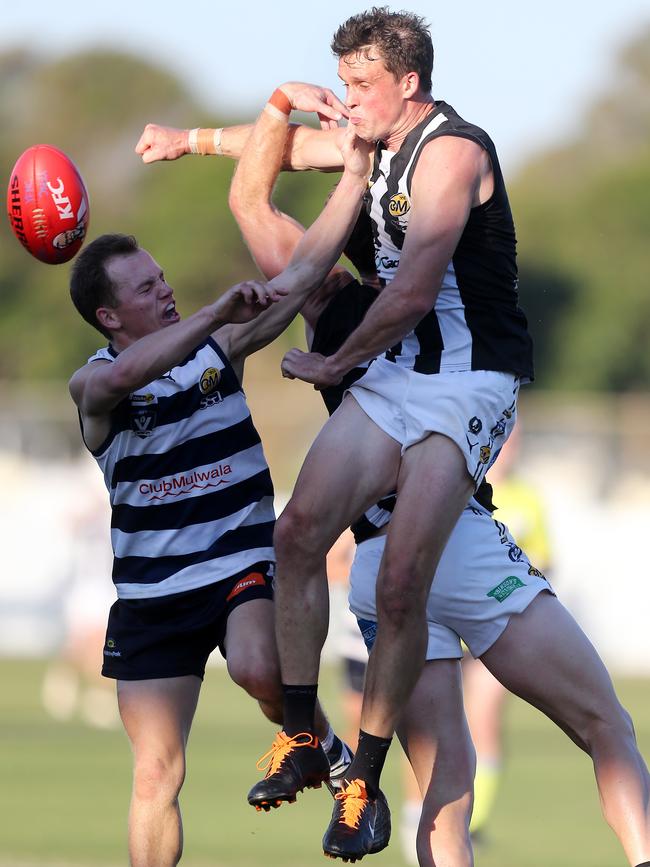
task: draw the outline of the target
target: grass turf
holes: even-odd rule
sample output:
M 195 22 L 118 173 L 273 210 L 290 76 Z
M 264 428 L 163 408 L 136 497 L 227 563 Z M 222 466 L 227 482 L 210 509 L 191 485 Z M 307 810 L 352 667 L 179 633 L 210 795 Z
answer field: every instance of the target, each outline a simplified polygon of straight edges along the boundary
M 77 722 L 57 723 L 41 709 L 39 694 L 44 662 L 0 660 L 0 867 L 116 867 L 127 863 L 125 833 L 130 783 L 130 750 L 122 731 L 99 731 Z M 223 668 L 210 668 L 207 676 L 188 750 L 188 777 L 181 798 L 185 830 L 184 867 L 294 867 L 325 863 L 319 844 L 330 815 L 330 798 L 325 789 L 304 794 L 297 803 L 266 814 L 252 811 L 244 796 L 258 776 L 254 760 L 269 747 L 274 728 L 263 720 L 252 702 L 229 681 Z M 507 761 L 502 786 L 486 842 L 476 849 L 476 867 L 615 867 L 626 863 L 614 836 L 601 819 L 590 761 L 539 713 L 513 698 L 507 708 Z M 632 714 L 643 753 L 650 755 L 649 681 L 618 680 L 617 686 L 622 702 Z M 370 859 L 373 865 L 404 865 L 397 835 L 400 799 L 398 748 L 391 750 L 383 784 L 394 810 L 394 840 L 388 850 Z M 321 690 L 335 723 L 339 721 L 336 699 L 337 671 L 326 669 Z

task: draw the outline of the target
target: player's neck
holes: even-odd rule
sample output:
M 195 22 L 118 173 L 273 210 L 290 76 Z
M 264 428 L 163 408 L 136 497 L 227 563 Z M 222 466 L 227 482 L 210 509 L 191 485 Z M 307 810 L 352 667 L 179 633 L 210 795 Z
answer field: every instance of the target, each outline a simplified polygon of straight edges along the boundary
M 431 113 L 435 107 L 435 103 L 431 94 L 419 95 L 413 99 L 407 101 L 404 111 L 395 126 L 384 140 L 387 149 L 391 151 L 396 152 L 400 148 L 408 134 L 423 121 L 425 117 Z

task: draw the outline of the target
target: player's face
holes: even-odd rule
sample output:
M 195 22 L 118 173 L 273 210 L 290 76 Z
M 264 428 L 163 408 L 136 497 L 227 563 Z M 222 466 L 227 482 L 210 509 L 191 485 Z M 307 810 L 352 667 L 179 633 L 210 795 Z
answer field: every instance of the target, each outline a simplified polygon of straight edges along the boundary
M 165 280 L 163 271 L 147 251 L 141 249 L 131 254 L 114 256 L 106 263 L 106 271 L 113 283 L 118 303 L 113 310 L 118 321 L 121 335 L 131 342 L 180 320 L 180 316 L 176 310 L 173 290 Z
M 338 73 L 346 88 L 345 103 L 350 112 L 349 122 L 354 126 L 358 136 L 367 141 L 386 140 L 399 124 L 405 104 L 406 96 L 405 78 L 398 79 L 386 69 L 378 51 L 372 47 L 366 51 L 346 55 L 339 59 Z

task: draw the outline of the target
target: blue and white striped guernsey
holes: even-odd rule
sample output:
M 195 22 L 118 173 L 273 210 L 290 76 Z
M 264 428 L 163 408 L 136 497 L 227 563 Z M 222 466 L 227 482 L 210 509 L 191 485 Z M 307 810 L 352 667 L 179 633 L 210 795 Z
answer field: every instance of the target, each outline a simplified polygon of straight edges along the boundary
M 130 599 L 158 597 L 198 588 L 227 578 L 260 561 L 273 559 L 272 537 L 274 521 L 273 490 L 269 469 L 241 387 L 227 357 L 210 337 L 177 366 L 158 379 L 128 396 L 112 412 L 112 428 L 105 442 L 92 453 L 103 472 L 112 508 L 111 536 L 114 555 L 113 578 L 119 598 Z M 116 359 L 111 347 L 99 350 L 89 361 Z

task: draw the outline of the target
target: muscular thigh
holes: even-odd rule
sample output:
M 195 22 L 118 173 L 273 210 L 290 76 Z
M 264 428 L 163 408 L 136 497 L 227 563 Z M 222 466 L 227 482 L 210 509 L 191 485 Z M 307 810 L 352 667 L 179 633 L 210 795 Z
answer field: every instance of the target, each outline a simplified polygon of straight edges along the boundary
M 279 681 L 279 663 L 275 635 L 273 602 L 269 599 L 257 598 L 238 606 L 228 615 L 225 640 L 225 648 L 229 671 L 233 674 L 252 665 L 262 676 Z
M 570 614 L 554 596 L 544 592 L 534 599 L 525 611 L 512 617 L 502 635 L 481 658 L 487 667 L 507 688 L 540 709 L 566 729 L 580 730 L 585 719 L 619 712 L 619 706 L 610 677 L 596 650 Z
M 472 493 L 473 485 L 466 468 L 464 457 L 454 442 L 444 435 L 432 434 L 406 450 L 402 458 L 398 482 L 398 496 L 389 528 L 378 588 L 380 592 L 388 574 L 393 582 L 397 579 L 408 583 L 410 593 L 419 592 L 424 609 L 429 588 L 440 557 L 450 534 Z
M 332 541 L 371 505 L 395 489 L 400 463 L 400 445 L 373 422 L 351 396 L 347 396 L 341 405 L 324 426 L 311 447 L 298 477 L 292 497 L 287 509 L 288 514 L 313 517 L 318 522 L 321 534 Z

